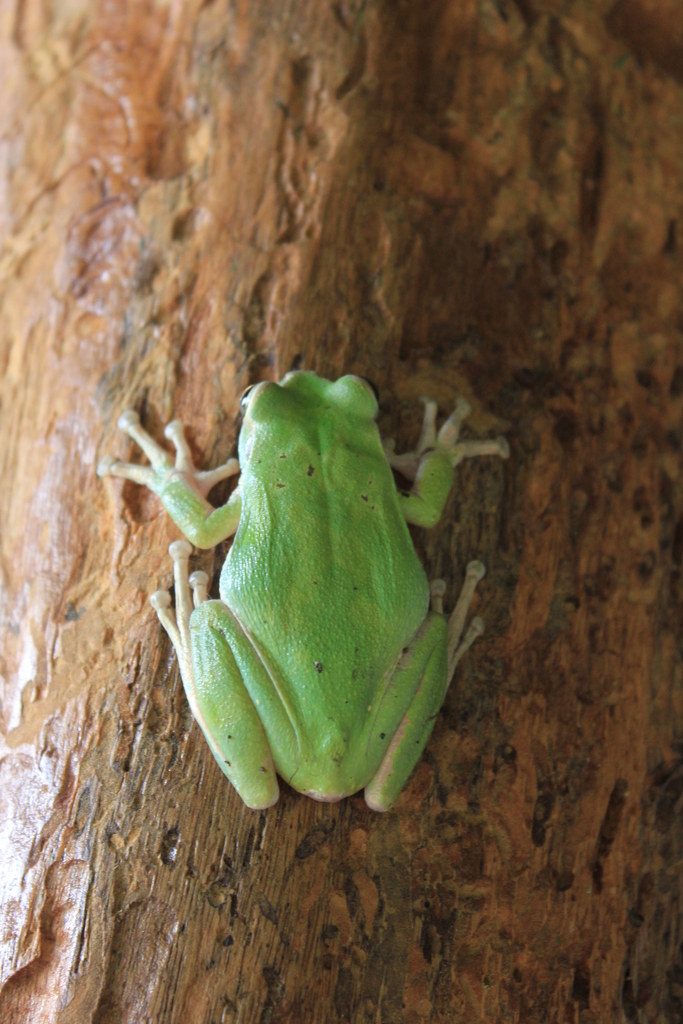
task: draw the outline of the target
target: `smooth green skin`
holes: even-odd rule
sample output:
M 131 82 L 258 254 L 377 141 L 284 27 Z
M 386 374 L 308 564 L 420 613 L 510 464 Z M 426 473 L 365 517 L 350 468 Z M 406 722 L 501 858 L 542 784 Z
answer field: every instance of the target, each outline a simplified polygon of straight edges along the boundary
M 190 616 L 194 682 L 186 685 L 190 704 L 219 765 L 247 805 L 256 809 L 272 805 L 279 795 L 275 771 L 299 791 L 322 800 L 337 800 L 366 786 L 366 800 L 377 809 L 385 809 L 398 797 L 430 734 L 447 687 L 447 619 L 429 610 L 429 585 L 408 533 L 407 522 L 430 526 L 438 520 L 454 479 L 448 455 L 437 449 L 425 456 L 411 495 L 399 494 L 376 427 L 377 400 L 362 379 L 347 375 L 334 383 L 301 371 L 274 383 L 260 383 L 249 393 L 239 441 L 240 481 L 225 506 L 215 510 L 196 492 L 186 474 L 165 470 L 154 487 L 169 514 L 192 544 L 208 548 L 237 531 L 220 578 L 220 601 L 207 601 Z M 393 739 L 390 762 L 376 775 Z

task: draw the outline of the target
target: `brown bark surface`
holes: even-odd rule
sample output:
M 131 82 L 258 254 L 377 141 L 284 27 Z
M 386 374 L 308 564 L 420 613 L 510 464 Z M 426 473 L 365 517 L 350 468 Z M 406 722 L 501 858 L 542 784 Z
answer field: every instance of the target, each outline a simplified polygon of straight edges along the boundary
M 276 0 L 5 0 L 0 7 L 1 156 L 0 488 L 0 755 L 0 1022 L 220 1024 L 673 1021 L 683 1020 L 681 905 L 683 758 L 683 312 L 683 31 L 678 0 Z M 178 534 L 152 495 L 94 475 L 99 456 L 134 452 L 115 427 L 120 411 L 135 406 L 157 438 L 169 418 L 184 418 L 199 465 L 216 466 L 236 450 L 239 394 L 249 382 L 278 377 L 296 365 L 333 377 L 348 370 L 373 378 L 381 392 L 380 428 L 404 450 L 417 440 L 423 394 L 434 395 L 446 415 L 460 393 L 472 400 L 469 436 L 508 436 L 512 459 L 463 464 L 440 526 L 414 536 L 430 578 L 444 576 L 452 608 L 468 558 L 479 557 L 489 566 L 475 603 L 488 628 L 459 668 L 427 749 L 396 807 L 384 816 L 369 812 L 361 795 L 327 807 L 283 787 L 279 804 L 265 814 L 246 810 L 216 766 L 187 706 L 173 653 L 147 598 L 171 581 L 168 544 Z M 198 556 L 194 564 L 217 574 L 227 547 Z

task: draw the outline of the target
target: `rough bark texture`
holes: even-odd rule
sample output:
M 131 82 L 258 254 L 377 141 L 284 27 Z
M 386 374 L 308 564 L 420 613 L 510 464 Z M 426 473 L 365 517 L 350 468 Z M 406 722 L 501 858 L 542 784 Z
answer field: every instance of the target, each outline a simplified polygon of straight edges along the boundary
M 2 294 L 0 351 L 2 760 L 1 781 L 0 1021 L 195 1024 L 280 1022 L 679 1021 L 683 1019 L 681 904 L 683 745 L 683 314 L 683 33 L 678 0 L 208 0 L 6 0 L 0 5 Z M 463 464 L 441 525 L 414 535 L 430 577 L 445 576 L 451 607 L 469 557 L 489 566 L 476 603 L 488 630 L 460 666 L 427 750 L 395 809 L 379 817 L 358 797 L 325 807 L 284 788 L 278 806 L 261 815 L 245 809 L 221 774 L 188 711 L 173 654 L 147 599 L 171 578 L 167 546 L 178 535 L 153 496 L 94 476 L 99 455 L 133 453 L 114 426 L 121 409 L 134 406 L 157 437 L 168 418 L 184 418 L 200 465 L 215 466 L 233 452 L 239 424 L 237 396 L 250 381 L 278 377 L 294 366 L 369 375 L 382 391 L 380 427 L 405 449 L 417 438 L 422 393 L 435 396 L 446 414 L 460 393 L 473 401 L 470 436 L 508 435 L 512 460 Z M 225 548 L 195 562 L 217 574 Z

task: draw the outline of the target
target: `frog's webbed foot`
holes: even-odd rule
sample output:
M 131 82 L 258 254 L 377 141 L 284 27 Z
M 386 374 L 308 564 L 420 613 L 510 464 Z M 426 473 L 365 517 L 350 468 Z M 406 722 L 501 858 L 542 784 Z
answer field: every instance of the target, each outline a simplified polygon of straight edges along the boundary
M 190 476 L 202 496 L 206 497 L 212 488 L 219 482 L 241 472 L 237 458 L 232 458 L 222 465 L 212 470 L 204 471 L 199 471 L 194 467 L 189 447 L 185 437 L 183 423 L 177 419 L 167 425 L 164 431 L 165 436 L 172 442 L 176 450 L 176 458 L 175 469 L 185 475 Z
M 186 540 L 177 540 L 170 545 L 169 553 L 173 561 L 174 571 L 175 611 L 171 608 L 171 598 L 167 591 L 159 590 L 151 595 L 150 601 L 171 641 L 176 651 L 183 680 L 186 686 L 193 684 L 192 654 L 190 632 L 190 617 L 193 610 L 207 600 L 208 575 L 202 571 L 196 571 L 188 576 L 188 565 L 189 557 L 192 552 L 192 547 Z
M 239 473 L 240 469 L 237 459 L 231 458 L 221 466 L 209 471 L 198 471 L 194 466 L 182 423 L 176 419 L 167 425 L 163 434 L 173 443 L 176 450 L 175 464 L 170 456 L 141 426 L 138 414 L 130 409 L 119 417 L 118 426 L 140 446 L 151 463 L 149 467 L 119 461 L 110 456 L 104 457 L 97 466 L 98 476 L 117 476 L 142 484 L 157 492 L 173 473 L 177 474 L 192 484 L 202 496 L 206 497 L 213 486 L 222 480 Z
M 471 412 L 471 406 L 465 398 L 458 398 L 454 410 L 437 433 L 436 428 L 437 403 L 433 400 L 422 397 L 425 409 L 422 428 L 417 447 L 414 451 L 396 455 L 394 451 L 395 443 L 391 438 L 382 441 L 389 464 L 408 479 L 414 481 L 424 456 L 433 450 L 441 451 L 449 458 L 453 467 L 457 466 L 463 459 L 483 455 L 496 455 L 506 460 L 510 455 L 508 441 L 502 436 L 492 440 L 474 441 L 459 441 L 459 434 L 462 423 Z
M 399 455 L 395 453 L 395 440 L 391 438 L 383 439 L 383 445 L 386 457 L 392 467 L 398 471 L 409 480 L 415 480 L 422 457 L 426 452 L 433 449 L 436 443 L 436 419 L 438 406 L 435 401 L 423 397 L 421 400 L 425 407 L 425 412 L 420 437 L 416 449 Z

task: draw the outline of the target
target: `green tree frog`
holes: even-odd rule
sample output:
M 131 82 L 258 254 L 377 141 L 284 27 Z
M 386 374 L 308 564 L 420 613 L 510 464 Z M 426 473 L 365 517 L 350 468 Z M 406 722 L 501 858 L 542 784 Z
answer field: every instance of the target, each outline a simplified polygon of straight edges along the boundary
M 476 617 L 462 637 L 468 605 L 485 567 L 478 561 L 469 562 L 460 599 L 449 619 L 442 614 L 443 581 L 429 585 L 406 523 L 429 527 L 438 522 L 454 479 L 454 467 L 467 456 L 510 454 L 506 440 L 460 441 L 459 429 L 470 408 L 463 398 L 436 434 L 436 403 L 428 400 L 417 450 L 396 456 L 391 441 L 383 444 L 375 421 L 379 403 L 368 381 L 350 374 L 333 382 L 302 370 L 251 387 L 241 400 L 244 414 L 236 459 L 208 473 L 195 470 L 181 424 L 172 421 L 164 432 L 176 449 L 175 461 L 142 429 L 138 415 L 129 411 L 120 416 L 119 426 L 142 447 L 152 467 L 104 459 L 98 466 L 99 475 L 120 476 L 145 485 L 155 493 L 186 539 L 171 543 L 175 586 L 175 612 L 168 593 L 158 590 L 150 599 L 176 650 L 188 703 L 220 767 L 249 808 L 266 809 L 279 799 L 278 774 L 296 790 L 321 801 L 336 801 L 361 789 L 370 808 L 383 812 L 394 802 L 424 749 L 459 659 L 484 627 Z M 220 576 L 220 600 L 207 600 L 207 574 L 187 571 L 192 544 L 206 549 L 235 534 Z M 215 483 L 239 472 L 239 481 L 225 505 L 214 509 L 205 498 Z M 391 467 L 413 483 L 409 493 L 398 491 Z

